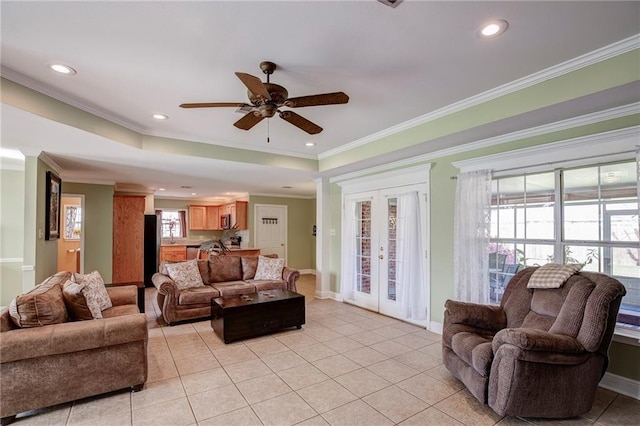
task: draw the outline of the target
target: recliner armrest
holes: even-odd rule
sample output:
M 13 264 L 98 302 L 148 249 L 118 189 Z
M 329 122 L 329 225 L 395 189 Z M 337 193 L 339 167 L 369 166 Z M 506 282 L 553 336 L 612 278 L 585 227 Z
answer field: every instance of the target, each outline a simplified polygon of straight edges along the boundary
M 551 352 L 569 354 L 579 354 L 585 352 L 583 345 L 575 338 L 569 336 L 551 333 L 541 330 L 529 328 L 510 328 L 502 330 L 495 335 L 492 344 L 493 350 L 495 354 L 502 344 L 509 344 L 528 351 L 545 352 Z
M 482 329 L 493 331 L 497 331 L 506 327 L 507 323 L 506 315 L 504 311 L 500 306 L 486 305 L 450 300 L 445 301 L 445 319 L 444 328 L 449 324 L 462 324 L 471 326 Z

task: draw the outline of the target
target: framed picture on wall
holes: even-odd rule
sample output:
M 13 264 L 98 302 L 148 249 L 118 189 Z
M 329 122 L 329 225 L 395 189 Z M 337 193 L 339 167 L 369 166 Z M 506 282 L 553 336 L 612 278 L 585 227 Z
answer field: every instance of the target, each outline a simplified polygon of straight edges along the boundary
M 60 238 L 60 213 L 61 191 L 61 181 L 59 177 L 49 170 L 46 175 L 46 198 L 45 229 L 45 240 L 54 240 Z

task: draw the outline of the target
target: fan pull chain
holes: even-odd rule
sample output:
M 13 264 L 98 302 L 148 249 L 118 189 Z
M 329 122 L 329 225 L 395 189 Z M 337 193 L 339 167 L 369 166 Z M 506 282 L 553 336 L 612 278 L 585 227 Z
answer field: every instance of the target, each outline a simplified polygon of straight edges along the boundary
M 267 135 L 267 143 L 270 143 L 270 119 L 267 119 L 268 132 Z

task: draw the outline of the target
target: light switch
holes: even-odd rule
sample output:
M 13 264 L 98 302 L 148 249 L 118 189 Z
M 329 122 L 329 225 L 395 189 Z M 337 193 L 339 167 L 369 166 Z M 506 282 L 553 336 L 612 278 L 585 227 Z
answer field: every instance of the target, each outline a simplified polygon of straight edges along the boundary
M 38 229 L 38 239 L 43 239 L 44 235 L 43 231 L 42 229 Z

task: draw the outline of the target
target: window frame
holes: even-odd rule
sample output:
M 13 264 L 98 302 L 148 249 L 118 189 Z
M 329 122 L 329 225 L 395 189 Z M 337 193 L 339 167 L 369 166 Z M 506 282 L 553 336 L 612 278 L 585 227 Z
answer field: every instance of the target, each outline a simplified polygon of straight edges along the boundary
M 631 127 L 595 134 L 494 154 L 454 162 L 451 164 L 462 172 L 468 172 L 485 169 L 492 171 L 492 178 L 551 171 L 557 168 L 567 169 L 571 168 L 624 161 L 637 161 L 640 146 L 637 141 L 640 134 L 640 125 Z M 640 347 L 640 331 L 624 327 L 616 324 L 614 340 Z M 551 157 L 555 161 L 548 161 Z M 507 134 L 504 139 L 508 141 Z M 554 253 L 560 252 L 556 249 Z
M 161 211 L 160 221 L 161 229 L 160 233 L 161 235 L 161 239 L 169 239 L 173 238 L 169 235 L 165 236 L 165 232 L 164 213 L 176 213 L 180 219 L 180 212 L 184 212 L 183 216 L 187 217 L 187 209 L 178 209 L 180 208 L 172 209 L 166 209 L 162 208 Z M 176 236 L 174 232 L 173 239 L 183 239 L 187 238 L 187 235 L 177 235 Z M 178 230 L 179 234 L 182 234 L 181 229 L 182 231 L 182 227 L 179 221 L 176 227 Z M 187 225 L 185 222 L 185 229 Z

